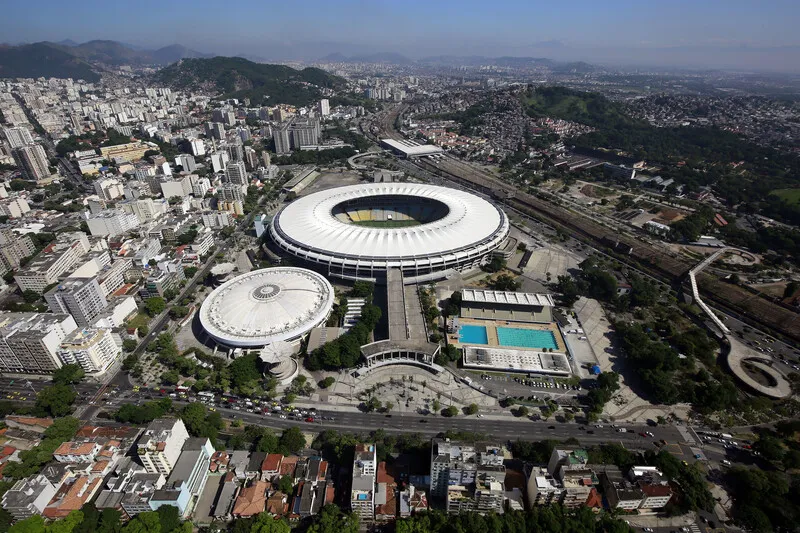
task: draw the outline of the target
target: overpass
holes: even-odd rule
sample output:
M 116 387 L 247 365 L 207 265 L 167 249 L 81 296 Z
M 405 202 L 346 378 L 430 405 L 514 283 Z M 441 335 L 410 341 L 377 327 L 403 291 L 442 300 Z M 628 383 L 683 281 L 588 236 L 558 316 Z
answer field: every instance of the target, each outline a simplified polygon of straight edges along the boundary
M 699 264 L 689 271 L 689 276 L 694 300 L 725 336 L 730 335 L 730 330 L 710 308 L 703 301 L 700 296 L 696 279 L 696 275 L 729 250 L 728 248 L 722 248 L 706 258 Z

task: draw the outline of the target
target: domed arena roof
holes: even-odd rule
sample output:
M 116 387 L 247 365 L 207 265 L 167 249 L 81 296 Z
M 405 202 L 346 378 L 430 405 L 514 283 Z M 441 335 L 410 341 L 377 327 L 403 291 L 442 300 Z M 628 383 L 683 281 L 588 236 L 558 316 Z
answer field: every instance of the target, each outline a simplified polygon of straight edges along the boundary
M 254 271 L 235 277 L 215 289 L 204 301 L 201 307 L 199 319 L 206 332 L 219 343 L 234 347 L 261 347 L 277 342 L 297 340 L 314 327 L 324 322 L 330 314 L 334 300 L 334 291 L 330 284 L 322 275 L 306 269 L 289 267 L 277 267 Z

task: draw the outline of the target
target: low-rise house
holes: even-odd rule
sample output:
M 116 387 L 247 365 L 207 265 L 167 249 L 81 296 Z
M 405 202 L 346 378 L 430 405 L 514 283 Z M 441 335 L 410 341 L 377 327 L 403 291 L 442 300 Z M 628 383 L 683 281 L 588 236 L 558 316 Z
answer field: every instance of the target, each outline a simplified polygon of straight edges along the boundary
M 233 516 L 236 518 L 244 518 L 254 516 L 265 511 L 267 499 L 267 491 L 271 485 L 267 482 L 258 480 L 252 480 L 249 486 L 244 487 L 240 490 L 233 509 Z
M 262 480 L 271 481 L 280 476 L 282 462 L 284 458 L 282 454 L 270 453 L 264 459 L 261 466 L 262 476 Z
M 50 502 L 40 514 L 47 519 L 54 519 L 63 518 L 73 511 L 79 510 L 83 505 L 89 501 L 102 486 L 102 477 L 78 476 L 60 487 Z

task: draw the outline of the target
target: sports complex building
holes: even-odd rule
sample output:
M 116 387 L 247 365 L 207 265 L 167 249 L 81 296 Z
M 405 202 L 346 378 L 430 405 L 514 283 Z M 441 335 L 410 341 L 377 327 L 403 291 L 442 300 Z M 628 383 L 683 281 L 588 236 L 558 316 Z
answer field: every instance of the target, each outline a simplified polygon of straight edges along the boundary
M 551 295 L 545 294 L 469 289 L 463 289 L 460 317 L 453 320 L 449 330 L 449 342 L 461 347 L 463 367 L 477 370 L 515 372 L 561 376 L 569 376 L 572 372 L 569 353 L 561 332 L 553 319 L 552 310 L 554 303 Z
M 228 348 L 261 348 L 272 345 L 277 346 L 297 344 L 311 329 L 325 323 L 331 312 L 335 295 L 331 284 L 319 273 L 301 268 L 277 267 L 252 271 L 230 279 L 212 291 L 202 304 L 198 318 L 206 333 L 218 343 Z
M 284 208 L 273 218 L 269 230 L 272 241 L 282 250 L 303 261 L 305 265 L 331 276 L 347 279 L 384 280 L 388 271 L 393 268 L 400 269 L 406 283 L 443 279 L 450 273 L 472 270 L 489 261 L 492 254 L 511 255 L 514 247 L 508 248 L 510 224 L 504 212 L 488 201 L 471 193 L 432 185 L 412 183 L 375 183 L 340 187 L 314 193 L 296 200 Z

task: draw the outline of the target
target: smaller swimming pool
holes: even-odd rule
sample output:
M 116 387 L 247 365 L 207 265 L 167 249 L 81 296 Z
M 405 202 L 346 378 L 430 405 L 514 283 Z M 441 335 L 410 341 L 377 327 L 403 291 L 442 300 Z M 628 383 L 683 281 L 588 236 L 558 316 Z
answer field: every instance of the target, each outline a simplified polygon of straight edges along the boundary
M 482 326 L 465 324 L 459 327 L 459 342 L 467 344 L 480 344 L 484 345 L 488 344 L 488 337 L 486 327 Z
M 540 349 L 551 349 L 556 350 L 558 347 L 554 334 L 550 331 L 529 329 L 502 327 L 497 327 L 498 344 L 502 346 L 513 347 L 520 347 Z

